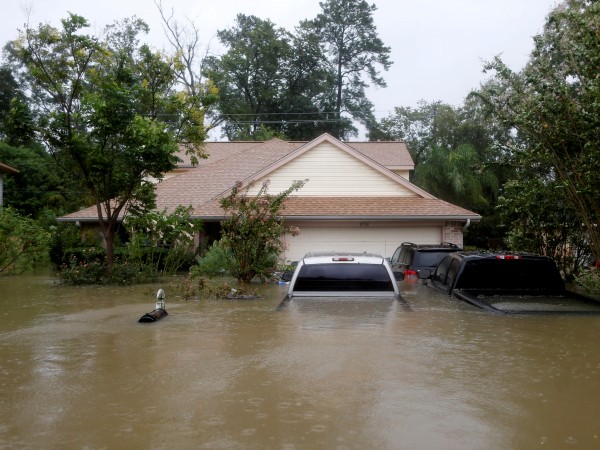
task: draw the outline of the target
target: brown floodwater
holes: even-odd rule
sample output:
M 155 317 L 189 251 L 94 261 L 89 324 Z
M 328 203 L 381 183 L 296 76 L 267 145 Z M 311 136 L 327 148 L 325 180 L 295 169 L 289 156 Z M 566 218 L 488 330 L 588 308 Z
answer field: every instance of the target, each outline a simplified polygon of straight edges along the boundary
M 128 287 L 71 287 L 56 285 L 48 275 L 0 277 L 0 448 L 5 449 L 189 449 L 515 449 L 600 448 L 600 316 L 499 316 L 487 314 L 416 283 L 401 283 L 402 292 L 411 309 L 389 302 L 290 303 L 280 311 L 275 309 L 285 293 L 285 285 L 260 286 L 262 299 L 233 301 L 208 299 L 185 301 L 170 292 L 169 283 Z M 169 315 L 156 323 L 137 324 L 139 317 L 154 308 L 156 290 L 164 287 Z

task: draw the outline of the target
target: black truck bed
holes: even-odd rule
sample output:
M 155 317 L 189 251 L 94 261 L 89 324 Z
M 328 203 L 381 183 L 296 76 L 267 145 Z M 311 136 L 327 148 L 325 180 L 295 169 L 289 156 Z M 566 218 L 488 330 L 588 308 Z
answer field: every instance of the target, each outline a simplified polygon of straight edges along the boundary
M 466 290 L 455 290 L 454 293 L 456 297 L 473 305 L 494 313 L 505 314 L 600 314 L 600 302 L 595 300 L 569 291 L 565 291 L 561 294 L 507 294 L 497 293 L 493 295 L 473 292 Z

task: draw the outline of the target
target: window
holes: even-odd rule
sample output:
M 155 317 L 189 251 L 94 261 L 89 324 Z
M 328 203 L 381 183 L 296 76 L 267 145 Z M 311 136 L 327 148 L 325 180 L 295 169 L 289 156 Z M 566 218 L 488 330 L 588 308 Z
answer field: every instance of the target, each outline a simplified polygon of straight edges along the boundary
M 441 261 L 436 270 L 434 276 L 433 281 L 443 284 L 444 284 L 446 280 L 446 276 L 451 262 L 453 258 L 449 257 L 446 257 Z
M 452 261 L 448 270 L 447 277 L 446 281 L 447 285 L 451 286 L 457 274 L 458 270 L 460 266 L 460 261 L 457 259 L 452 259 Z
M 523 258 L 511 260 L 487 259 L 468 261 L 460 278 L 460 284 L 471 289 L 536 290 L 545 291 L 555 291 L 565 289 L 559 273 L 553 262 L 549 260 L 544 260 Z
M 393 264 L 397 263 L 399 260 L 402 248 L 400 247 L 398 247 L 394 253 L 390 261 Z
M 392 281 L 389 274 L 384 265 L 380 264 L 308 264 L 301 267 L 296 280 L 294 288 L 295 291 L 340 291 L 344 292 L 355 291 L 367 291 L 365 292 L 382 291 L 394 292 Z

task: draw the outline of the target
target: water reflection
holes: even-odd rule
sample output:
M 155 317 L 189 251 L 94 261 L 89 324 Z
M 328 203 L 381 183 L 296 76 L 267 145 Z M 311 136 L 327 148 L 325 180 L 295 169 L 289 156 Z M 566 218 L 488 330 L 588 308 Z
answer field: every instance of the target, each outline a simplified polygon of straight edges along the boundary
M 282 448 L 282 449 L 431 449 L 597 448 L 599 436 L 596 399 L 600 395 L 599 317 L 493 317 L 461 302 L 456 302 L 420 284 L 403 284 L 403 297 L 410 304 L 410 312 L 395 302 L 341 303 L 292 302 L 284 310 L 275 310 L 285 293 L 285 286 L 260 287 L 264 298 L 252 301 L 220 301 L 203 299 L 189 303 L 170 296 L 165 286 L 108 287 L 94 288 L 56 287 L 48 277 L 0 278 L 3 323 L 0 334 L 0 448 Z M 169 316 L 153 324 L 137 324 L 139 316 L 153 308 L 157 287 L 165 287 Z

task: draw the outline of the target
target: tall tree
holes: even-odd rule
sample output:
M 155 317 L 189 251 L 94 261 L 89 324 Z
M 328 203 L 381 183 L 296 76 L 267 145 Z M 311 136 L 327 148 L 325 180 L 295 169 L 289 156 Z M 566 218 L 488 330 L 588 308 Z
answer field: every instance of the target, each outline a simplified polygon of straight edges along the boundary
M 178 96 L 174 88 L 175 78 L 171 60 L 139 43 L 139 36 L 149 30 L 144 22 L 136 19 L 126 20 L 108 29 L 104 41 L 84 33 L 89 24 L 85 18 L 71 14 L 62 23 L 61 30 L 44 24 L 35 29 L 28 26 L 8 47 L 10 58 L 21 67 L 21 81 L 27 84 L 37 111 L 37 132 L 60 167 L 80 180 L 94 200 L 102 233 L 106 246 L 108 269 L 112 268 L 115 235 L 121 215 L 134 203 L 151 208 L 154 198 L 153 185 L 148 181 L 149 177 L 162 178 L 163 174 L 174 167 L 178 141 L 187 145 L 189 151 L 197 155 L 204 137 L 203 114 L 195 102 L 184 96 Z
M 483 217 L 481 222 L 469 228 L 465 243 L 485 248 L 499 246 L 504 236 L 503 230 L 498 226 L 499 218 L 495 210 L 499 188 L 514 174 L 506 151 L 507 143 L 511 141 L 510 130 L 490 117 L 477 96 L 469 96 L 461 108 L 438 102 L 421 102 L 415 107 L 396 107 L 393 113 L 375 124 L 369 131 L 369 140 L 405 140 L 415 163 L 414 182 L 438 197 L 481 213 Z
M 595 258 L 600 258 L 600 176 L 600 76 L 600 3 L 594 0 L 566 0 L 548 14 L 543 32 L 534 38 L 534 49 L 525 68 L 519 74 L 512 71 L 498 58 L 486 64 L 485 68 L 495 74 L 493 80 L 481 94 L 501 120 L 516 131 L 520 140 L 520 146 L 514 150 L 523 152 L 522 164 L 530 164 L 532 160 L 549 161 L 552 176 L 564 190 L 566 198 L 582 223 L 586 226 Z
M 381 119 L 381 121 L 370 124 L 368 136 L 370 141 L 400 140 L 406 142 L 416 167 L 427 158 L 431 148 L 435 145 L 444 145 L 440 138 L 436 127 L 438 120 L 438 111 L 444 108 L 453 108 L 438 101 L 429 103 L 423 100 L 418 103 L 417 107 L 395 107 L 393 113 Z
M 395 107 L 393 112 L 374 124 L 369 130 L 369 139 L 373 141 L 390 140 L 402 140 L 406 142 L 416 166 L 428 160 L 432 147 L 441 146 L 447 149 L 454 149 L 463 144 L 468 144 L 475 148 L 480 160 L 487 164 L 499 164 L 507 157 L 506 149 L 508 144 L 511 140 L 510 129 L 492 118 L 477 96 L 473 95 L 468 97 L 462 106 L 457 107 L 437 101 L 433 102 L 419 101 L 416 107 Z
M 373 12 L 377 10 L 375 4 L 370 5 L 364 0 L 326 0 L 320 3 L 322 11 L 314 20 L 301 22 L 302 27 L 313 30 L 320 39 L 329 57 L 335 74 L 336 86 L 335 110 L 338 120 L 342 118 L 342 113 L 347 113 L 367 126 L 374 121 L 373 104 L 367 99 L 365 90 L 369 85 L 365 78 L 376 87 L 385 87 L 386 83 L 380 74 L 379 67 L 388 70 L 392 63 L 389 58 L 391 49 L 385 45 L 379 37 L 373 19 Z
M 34 133 L 31 113 L 27 99 L 23 91 L 19 88 L 19 84 L 13 75 L 11 68 L 7 65 L 0 67 L 0 139 L 10 146 L 31 145 L 34 141 Z
M 220 57 L 210 57 L 205 61 L 206 75 L 215 83 L 219 90 L 221 113 L 225 119 L 224 130 L 230 140 L 234 140 L 238 134 L 251 134 L 257 131 L 261 125 L 274 120 L 283 110 L 281 93 L 284 88 L 284 77 L 282 68 L 286 65 L 290 55 L 290 37 L 288 32 L 281 28 L 277 28 L 271 21 L 238 13 L 235 26 L 228 29 L 218 31 L 217 35 L 220 41 L 229 50 Z
M 427 161 L 419 166 L 415 176 L 415 183 L 440 198 L 470 209 L 480 209 L 486 207 L 490 202 L 488 192 L 497 193 L 498 189 L 498 182 L 496 176 L 491 172 L 485 170 L 474 147 L 467 144 L 463 144 L 449 150 L 440 146 L 436 146 L 431 149 L 431 153 Z
M 203 77 L 203 71 L 204 59 L 200 53 L 201 47 L 200 43 L 199 30 L 193 21 L 188 20 L 188 25 L 182 25 L 175 19 L 173 10 L 168 13 L 164 8 L 161 0 L 154 0 L 161 17 L 166 36 L 175 54 L 174 61 L 174 71 L 178 82 L 184 88 L 180 95 L 185 95 L 189 101 L 196 102 L 195 108 L 205 112 L 205 131 L 208 132 L 220 124 L 217 116 L 216 121 L 206 122 L 213 116 L 211 112 L 218 102 L 218 90 L 212 81 Z

